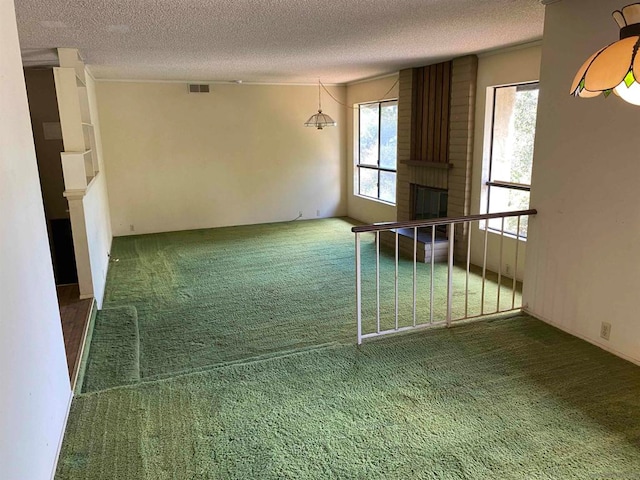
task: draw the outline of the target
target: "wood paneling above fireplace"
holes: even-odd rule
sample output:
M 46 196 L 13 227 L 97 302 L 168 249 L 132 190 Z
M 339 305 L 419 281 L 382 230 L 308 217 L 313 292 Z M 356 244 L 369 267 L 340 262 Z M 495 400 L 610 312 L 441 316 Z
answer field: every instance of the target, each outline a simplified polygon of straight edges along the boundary
M 412 74 L 411 142 L 410 149 L 410 157 L 405 163 L 410 164 L 449 168 L 449 129 L 450 117 L 452 62 L 445 62 L 413 69 Z

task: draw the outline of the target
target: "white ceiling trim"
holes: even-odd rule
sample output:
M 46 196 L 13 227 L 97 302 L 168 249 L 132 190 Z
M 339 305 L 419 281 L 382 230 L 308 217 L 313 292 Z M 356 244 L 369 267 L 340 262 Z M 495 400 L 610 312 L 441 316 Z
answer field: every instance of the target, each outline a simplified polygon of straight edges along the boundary
M 505 53 L 516 51 L 524 49 L 542 46 L 542 40 L 537 40 L 535 41 L 521 44 L 483 52 L 477 55 L 479 58 L 483 58 Z
M 317 88 L 319 82 L 269 82 L 247 81 L 242 81 L 240 84 L 235 81 L 198 80 L 186 79 L 172 80 L 156 79 L 114 79 L 96 78 L 92 76 L 97 83 L 154 83 L 177 84 L 197 84 L 220 85 L 236 86 L 240 88 L 243 86 L 309 86 Z M 321 82 L 328 87 L 343 87 L 349 85 L 345 83 L 329 83 Z
M 372 77 L 362 79 L 350 82 L 348 82 L 344 85 L 349 86 L 354 86 L 359 84 L 366 83 L 374 81 L 386 79 L 386 78 L 397 77 L 399 76 L 399 71 L 395 72 L 380 75 Z

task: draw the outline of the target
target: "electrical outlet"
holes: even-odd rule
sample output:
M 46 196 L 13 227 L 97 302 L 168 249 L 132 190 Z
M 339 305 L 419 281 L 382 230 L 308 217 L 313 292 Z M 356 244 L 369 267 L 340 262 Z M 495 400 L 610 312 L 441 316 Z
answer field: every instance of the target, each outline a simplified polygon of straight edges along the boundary
M 319 217 L 320 217 L 320 212 L 319 208 L 316 212 L 316 216 Z
M 511 275 L 511 266 L 508 262 L 506 265 L 505 263 L 505 274 L 507 275 Z
M 130 224 L 130 230 L 131 232 L 135 231 L 134 226 L 133 224 Z
M 611 331 L 611 324 L 606 322 L 602 322 L 601 327 L 600 335 L 602 339 L 609 340 Z

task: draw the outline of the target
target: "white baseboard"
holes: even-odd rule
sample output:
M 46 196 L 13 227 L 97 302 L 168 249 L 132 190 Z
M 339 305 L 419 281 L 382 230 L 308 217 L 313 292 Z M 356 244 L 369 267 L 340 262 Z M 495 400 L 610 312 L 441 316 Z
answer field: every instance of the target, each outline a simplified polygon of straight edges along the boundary
M 55 480 L 55 475 L 57 470 L 57 466 L 59 459 L 62 447 L 65 434 L 71 406 L 74 395 L 73 391 L 69 391 L 69 397 L 62 429 L 60 435 L 57 448 L 55 459 L 51 475 L 51 480 Z
M 605 344 L 598 342 L 568 328 L 534 313 L 523 307 L 523 312 L 530 316 L 550 325 L 569 334 L 596 346 L 623 359 L 640 366 L 640 360 L 629 356 Z

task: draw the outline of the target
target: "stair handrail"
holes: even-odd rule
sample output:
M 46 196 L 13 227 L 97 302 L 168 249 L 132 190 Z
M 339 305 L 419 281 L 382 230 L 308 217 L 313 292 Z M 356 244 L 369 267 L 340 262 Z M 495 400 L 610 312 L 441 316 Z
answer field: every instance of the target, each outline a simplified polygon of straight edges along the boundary
M 350 230 L 354 233 L 361 233 L 381 231 L 404 228 L 419 228 L 437 225 L 450 224 L 506 217 L 533 215 L 538 214 L 536 209 L 523 210 L 497 213 L 479 214 L 463 216 L 437 218 L 426 220 L 419 220 L 395 222 L 385 222 L 355 226 Z

